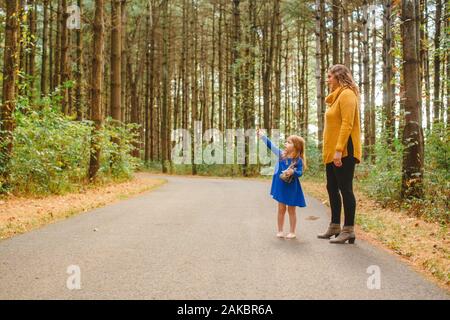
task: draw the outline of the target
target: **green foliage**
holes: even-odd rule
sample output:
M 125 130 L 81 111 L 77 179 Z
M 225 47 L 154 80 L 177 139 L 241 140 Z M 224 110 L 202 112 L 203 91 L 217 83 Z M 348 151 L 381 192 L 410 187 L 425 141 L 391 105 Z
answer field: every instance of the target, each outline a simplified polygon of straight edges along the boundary
M 66 118 L 48 102 L 39 110 L 25 109 L 27 107 L 20 104 L 14 115 L 17 126 L 13 136 L 14 142 L 13 153 L 8 167 L 11 174 L 11 182 L 14 192 L 39 194 L 48 193 L 58 193 L 69 191 L 73 183 L 80 182 L 86 175 L 85 169 L 88 164 L 89 152 L 89 124 L 85 122 L 78 123 Z
M 363 184 L 368 194 L 385 204 L 392 200 L 400 200 L 401 183 L 402 175 L 402 163 L 403 145 L 397 138 L 393 142 L 391 147 L 385 143 L 386 139 L 380 139 L 381 142 L 376 143 L 374 150 L 375 162 L 374 164 L 362 160 L 359 170 L 361 173 Z
M 307 170 L 305 171 L 305 175 L 310 177 L 324 179 L 325 177 L 325 171 L 322 158 L 322 154 L 317 146 L 315 141 L 308 139 L 306 142 L 306 155 L 305 153 L 307 164 Z
M 31 107 L 27 98 L 20 97 L 14 116 L 16 123 L 16 128 L 13 134 L 13 152 L 7 169 L 10 173 L 11 190 L 15 193 L 47 194 L 52 193 L 58 194 L 75 190 L 87 181 L 87 175 L 89 166 L 91 138 L 93 123 L 89 121 L 75 121 L 70 117 L 62 114 L 58 96 L 55 94 L 37 101 L 33 108 Z M 98 175 L 101 180 L 129 178 L 135 169 L 139 165 L 139 161 L 130 155 L 136 137 L 133 132 L 134 126 L 114 123 L 108 118 L 103 127 L 99 132 L 101 153 L 100 169 Z M 111 138 L 116 138 L 114 143 Z
M 367 194 L 379 201 L 384 205 L 389 205 L 405 209 L 412 214 L 423 218 L 429 221 L 439 222 L 447 225 L 450 221 L 450 209 L 448 200 L 450 196 L 450 157 L 450 148 L 448 128 L 446 132 L 441 124 L 435 124 L 435 129 L 426 135 L 425 140 L 424 180 L 423 178 L 424 197 L 421 199 L 401 199 L 402 160 L 403 146 L 399 140 L 394 140 L 392 149 L 385 143 L 383 138 L 375 145 L 375 154 L 376 160 L 374 164 L 362 162 L 361 169 L 366 175 L 362 184 Z
M 101 140 L 102 159 L 99 173 L 105 176 L 111 176 L 115 178 L 127 179 L 131 177 L 136 168 L 141 165 L 141 160 L 132 156 L 131 153 L 135 148 L 133 144 L 136 142 L 139 136 L 138 131 L 139 125 L 135 124 L 124 124 L 110 118 L 107 118 L 102 131 L 100 132 L 101 136 Z

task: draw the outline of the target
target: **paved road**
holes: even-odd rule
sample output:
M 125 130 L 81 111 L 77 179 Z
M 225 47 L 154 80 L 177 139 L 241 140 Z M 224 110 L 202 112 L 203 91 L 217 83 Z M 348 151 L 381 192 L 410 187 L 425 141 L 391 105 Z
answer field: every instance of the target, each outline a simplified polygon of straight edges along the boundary
M 311 197 L 307 197 L 308 207 L 298 211 L 298 240 L 280 240 L 275 237 L 276 204 L 268 194 L 270 185 L 268 181 L 235 179 L 197 178 L 167 176 L 168 184 L 137 197 L 91 211 L 8 240 L 0 242 L 0 299 L 248 299 L 450 299 L 447 293 L 428 281 L 394 256 L 357 239 L 356 245 L 333 245 L 315 236 L 328 225 L 327 208 Z M 80 266 L 81 290 L 68 290 L 66 283 L 69 276 L 67 269 L 71 265 Z M 372 265 L 380 267 L 381 289 L 367 289 L 367 268 Z M 311 221 L 310 216 L 319 218 Z

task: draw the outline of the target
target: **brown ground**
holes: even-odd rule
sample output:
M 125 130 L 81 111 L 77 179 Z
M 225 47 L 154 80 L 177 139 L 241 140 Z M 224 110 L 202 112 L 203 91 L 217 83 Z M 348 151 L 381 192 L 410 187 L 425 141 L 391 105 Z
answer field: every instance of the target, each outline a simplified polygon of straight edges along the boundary
M 447 227 L 434 223 L 430 223 L 409 215 L 403 211 L 394 211 L 388 208 L 384 208 L 362 192 L 355 191 L 357 202 L 357 224 L 355 231 L 358 237 L 390 251 L 400 256 L 417 270 L 423 272 L 430 278 L 446 289 L 450 291 L 450 233 Z M 306 179 L 301 182 L 305 192 L 322 201 L 325 205 L 329 206 L 325 182 Z
M 52 222 L 69 217 L 77 213 L 87 211 L 152 189 L 166 182 L 164 179 L 151 179 L 142 175 L 137 174 L 133 179 L 125 182 L 112 182 L 107 184 L 90 187 L 80 192 L 63 195 L 52 195 L 44 197 L 19 197 L 11 196 L 5 199 L 0 199 L 0 239 L 5 239 L 18 234 L 26 232 Z

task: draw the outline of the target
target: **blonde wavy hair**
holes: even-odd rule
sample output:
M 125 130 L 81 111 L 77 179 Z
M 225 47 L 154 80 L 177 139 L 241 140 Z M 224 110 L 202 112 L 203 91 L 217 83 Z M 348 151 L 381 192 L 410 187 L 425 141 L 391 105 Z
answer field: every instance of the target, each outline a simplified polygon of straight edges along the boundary
M 339 83 L 341 86 L 350 88 L 358 97 L 359 95 L 359 89 L 349 69 L 345 65 L 339 64 L 337 64 L 330 67 L 329 71 L 335 78 Z

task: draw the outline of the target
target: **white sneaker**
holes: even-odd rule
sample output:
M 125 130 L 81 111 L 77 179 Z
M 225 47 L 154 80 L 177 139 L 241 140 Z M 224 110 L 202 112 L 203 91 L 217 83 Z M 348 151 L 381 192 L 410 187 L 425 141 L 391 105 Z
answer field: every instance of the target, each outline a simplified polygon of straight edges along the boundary
M 278 232 L 276 236 L 279 238 L 284 238 L 285 237 L 283 232 Z
M 296 237 L 295 233 L 289 233 L 286 237 L 286 239 L 295 239 Z

